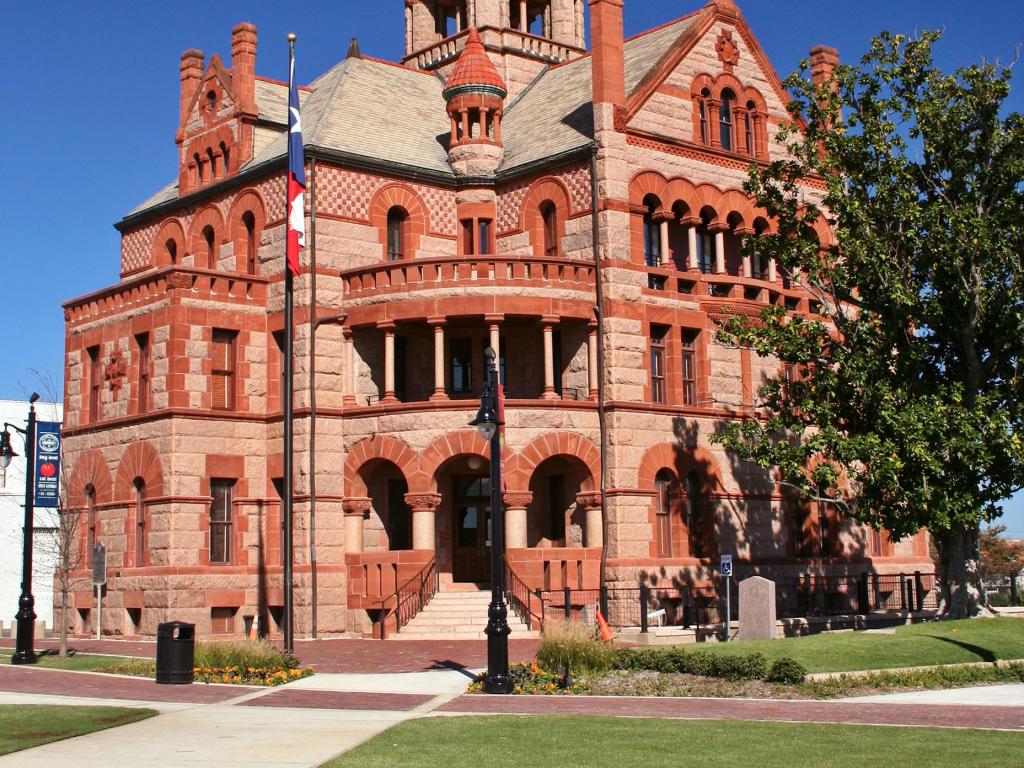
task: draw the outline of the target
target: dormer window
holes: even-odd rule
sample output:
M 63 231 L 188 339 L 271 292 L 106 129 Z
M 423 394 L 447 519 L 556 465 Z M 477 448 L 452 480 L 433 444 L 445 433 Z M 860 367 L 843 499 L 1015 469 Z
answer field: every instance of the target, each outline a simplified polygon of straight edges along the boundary
M 732 151 L 734 147 L 733 124 L 733 111 L 735 103 L 735 95 L 729 90 L 724 90 L 721 97 L 720 118 L 719 116 L 720 130 L 720 140 L 722 149 L 726 151 Z
M 405 257 L 406 228 L 409 214 L 400 206 L 395 206 L 388 210 L 387 221 L 387 257 L 389 261 L 399 260 Z

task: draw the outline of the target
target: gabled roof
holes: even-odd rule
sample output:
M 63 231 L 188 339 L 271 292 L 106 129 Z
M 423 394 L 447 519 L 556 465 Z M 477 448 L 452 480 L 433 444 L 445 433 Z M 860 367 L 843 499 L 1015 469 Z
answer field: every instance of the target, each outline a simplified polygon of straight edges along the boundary
M 507 171 L 550 156 L 559 155 L 589 144 L 593 139 L 592 77 L 590 56 L 586 56 L 544 71 L 534 82 L 506 111 L 502 129 L 505 152 L 505 159 L 499 171 Z M 691 16 L 675 21 L 626 41 L 624 52 L 625 82 L 627 99 L 648 72 L 655 67 L 677 39 L 689 29 L 695 17 Z
M 443 95 L 445 84 L 435 75 L 375 59 L 348 57 L 311 84 L 307 92 L 301 92 L 304 144 L 375 163 L 421 170 L 436 176 L 456 177 L 448 161 L 447 148 L 450 126 Z M 498 172 L 513 171 L 534 162 L 572 152 L 590 144 L 594 138 L 590 55 L 544 70 L 526 90 L 506 108 L 502 131 L 506 157 Z M 678 40 L 689 30 L 697 17 L 693 14 L 632 38 L 625 43 L 625 80 L 627 101 Z M 257 78 L 255 93 L 261 121 L 282 125 L 282 133 L 265 144 L 240 171 L 245 172 L 282 158 L 286 153 L 286 122 L 287 88 L 284 84 Z M 130 217 L 177 198 L 177 183 L 172 183 L 129 212 Z

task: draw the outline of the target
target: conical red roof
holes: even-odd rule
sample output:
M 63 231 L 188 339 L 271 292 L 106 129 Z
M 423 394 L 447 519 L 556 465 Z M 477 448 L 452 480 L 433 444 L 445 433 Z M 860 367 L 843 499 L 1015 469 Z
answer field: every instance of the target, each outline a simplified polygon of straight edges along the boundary
M 502 79 L 486 53 L 482 41 L 475 27 L 470 29 L 464 48 L 460 54 L 455 68 L 445 87 L 445 94 L 459 88 L 477 86 L 490 86 L 501 90 L 503 94 L 507 94 L 507 89 Z

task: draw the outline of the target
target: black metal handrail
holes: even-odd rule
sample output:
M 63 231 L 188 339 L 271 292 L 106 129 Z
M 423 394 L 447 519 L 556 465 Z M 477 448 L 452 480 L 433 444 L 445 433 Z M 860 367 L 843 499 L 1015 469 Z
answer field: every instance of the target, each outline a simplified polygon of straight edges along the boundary
M 435 559 L 430 560 L 419 572 L 397 588 L 388 601 L 394 598 L 394 607 L 389 611 L 384 602 L 380 622 L 381 639 L 385 639 L 387 634 L 387 622 L 390 617 L 394 616 L 396 633 L 426 606 L 439 588 L 439 578 Z
M 504 564 L 505 569 L 506 601 L 512 610 L 529 629 L 533 629 L 535 619 L 538 628 L 543 628 L 543 613 L 539 614 L 533 611 L 532 606 L 533 595 L 528 587 L 511 566 L 506 558 Z

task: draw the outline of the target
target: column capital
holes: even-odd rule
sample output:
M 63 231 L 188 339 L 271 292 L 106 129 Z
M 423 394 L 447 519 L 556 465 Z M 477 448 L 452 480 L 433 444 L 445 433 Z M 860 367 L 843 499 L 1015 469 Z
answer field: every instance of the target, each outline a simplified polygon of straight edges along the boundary
M 407 505 L 410 506 L 413 512 L 435 512 L 441 501 L 441 494 L 433 493 L 407 493 L 404 498 Z
M 503 495 L 503 500 L 506 508 L 525 508 L 532 502 L 533 496 L 532 492 L 526 491 L 506 491 Z
M 681 219 L 682 225 L 690 227 L 697 227 L 701 225 L 704 221 L 698 216 L 686 216 Z
M 558 315 L 541 315 L 541 321 L 542 325 L 547 326 L 551 326 L 558 325 L 562 318 Z
M 756 235 L 756 230 L 752 227 L 744 226 L 736 228 L 735 234 L 742 237 L 747 237 Z
M 484 314 L 484 321 L 489 324 L 494 324 L 503 322 L 505 319 L 505 315 L 502 313 L 493 313 L 489 314 Z
M 728 223 L 720 222 L 714 222 L 708 225 L 708 231 L 714 234 L 724 233 L 728 232 L 730 228 Z
M 446 324 L 447 320 L 447 316 L 431 316 L 427 318 L 427 324 L 435 328 L 442 327 Z
M 393 320 L 381 320 L 376 323 L 377 329 L 387 331 L 394 331 L 396 328 L 396 322 Z
M 576 502 L 577 506 L 586 509 L 600 507 L 602 500 L 602 495 L 600 491 L 596 491 L 592 492 L 581 492 L 576 495 Z
M 348 497 L 342 502 L 343 511 L 345 516 L 349 516 L 365 518 L 369 516 L 369 512 L 372 507 L 372 500 L 367 497 Z

